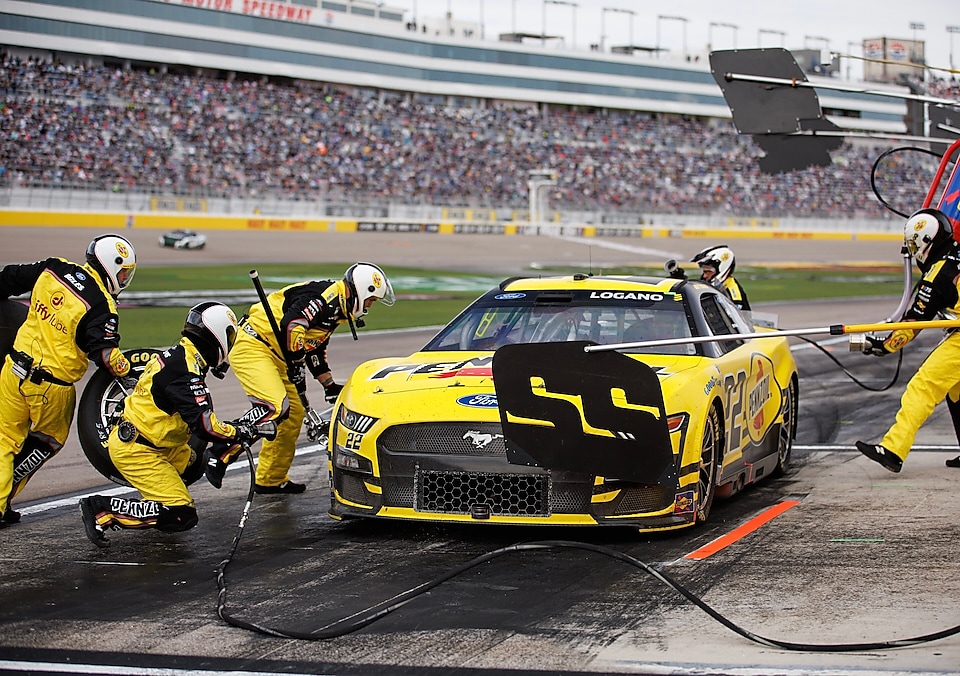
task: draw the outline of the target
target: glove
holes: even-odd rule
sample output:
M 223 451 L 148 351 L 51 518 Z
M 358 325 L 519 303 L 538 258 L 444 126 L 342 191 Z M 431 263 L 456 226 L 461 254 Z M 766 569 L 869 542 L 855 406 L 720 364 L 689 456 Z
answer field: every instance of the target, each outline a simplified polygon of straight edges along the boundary
M 305 395 L 307 387 L 306 386 L 306 374 L 303 362 L 299 362 L 288 367 L 287 374 L 290 381 L 295 387 L 298 395 Z
M 235 440 L 240 443 L 249 445 L 260 438 L 261 434 L 255 424 L 247 421 L 235 421 L 231 423 L 236 429 Z
M 890 353 L 884 346 L 885 339 L 876 336 L 866 335 L 865 338 L 866 340 L 863 352 L 866 355 L 872 355 L 882 357 Z
M 334 404 L 343 388 L 343 386 L 334 382 L 329 385 L 324 387 L 325 393 L 325 400 L 329 403 Z

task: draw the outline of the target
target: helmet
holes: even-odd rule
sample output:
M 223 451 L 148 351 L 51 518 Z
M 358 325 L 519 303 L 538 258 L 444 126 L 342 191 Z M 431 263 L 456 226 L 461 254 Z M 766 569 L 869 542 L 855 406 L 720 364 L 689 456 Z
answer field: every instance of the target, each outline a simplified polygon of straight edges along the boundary
M 228 364 L 228 354 L 234 343 L 237 333 L 238 322 L 234 312 L 227 306 L 218 302 L 208 301 L 196 305 L 189 310 L 183 329 L 182 334 L 195 342 L 208 364 L 215 368 Z
M 716 271 L 712 278 L 705 280 L 716 287 L 720 287 L 723 283 L 735 271 L 735 256 L 732 250 L 725 245 L 717 245 L 703 250 L 692 258 L 690 262 L 694 262 L 702 266 L 708 266 L 713 267 Z M 702 275 L 700 279 L 705 279 Z
M 942 211 L 932 208 L 927 208 L 914 213 L 904 225 L 904 245 L 907 252 L 915 259 L 918 266 L 924 272 L 949 249 L 955 246 L 951 222 Z
M 86 261 L 100 276 L 109 293 L 115 297 L 128 286 L 134 275 L 137 263 L 134 248 L 130 242 L 124 238 L 117 235 L 101 235 L 92 240 L 86 251 Z
M 358 318 L 366 314 L 368 309 L 366 302 L 371 299 L 378 300 L 389 307 L 395 303 L 395 298 L 391 284 L 381 269 L 374 264 L 359 262 L 349 267 L 344 276 L 344 280 L 350 295 L 349 312 L 354 318 Z

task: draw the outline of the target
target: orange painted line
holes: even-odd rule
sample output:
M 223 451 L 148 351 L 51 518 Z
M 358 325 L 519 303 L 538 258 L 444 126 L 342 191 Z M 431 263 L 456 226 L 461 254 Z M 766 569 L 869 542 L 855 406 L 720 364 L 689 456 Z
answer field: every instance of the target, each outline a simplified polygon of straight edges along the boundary
M 725 535 L 684 556 L 684 558 L 694 560 L 702 560 L 723 549 L 756 530 L 761 526 L 793 507 L 799 505 L 801 501 L 793 500 L 788 500 L 779 503 L 769 508 Z

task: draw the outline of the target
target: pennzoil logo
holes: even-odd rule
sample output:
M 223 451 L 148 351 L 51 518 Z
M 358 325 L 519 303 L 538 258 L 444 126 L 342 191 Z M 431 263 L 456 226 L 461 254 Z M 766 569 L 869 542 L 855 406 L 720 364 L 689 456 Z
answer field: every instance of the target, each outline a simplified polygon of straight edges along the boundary
M 753 354 L 751 361 L 751 370 L 746 385 L 746 426 L 751 439 L 755 442 L 759 443 L 778 415 L 782 405 L 782 395 L 781 390 L 775 379 L 773 364 L 767 355 Z
M 129 257 L 130 253 L 129 249 L 124 242 L 118 240 L 116 243 L 116 250 L 119 255 L 124 258 Z

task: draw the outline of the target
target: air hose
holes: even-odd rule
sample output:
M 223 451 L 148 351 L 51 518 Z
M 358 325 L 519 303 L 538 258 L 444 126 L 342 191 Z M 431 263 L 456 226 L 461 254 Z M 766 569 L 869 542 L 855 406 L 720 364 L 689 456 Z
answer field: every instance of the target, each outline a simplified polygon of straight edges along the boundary
M 514 544 L 487 552 L 447 571 L 431 580 L 416 586 L 374 605 L 309 632 L 273 628 L 238 618 L 226 610 L 227 598 L 226 570 L 236 554 L 248 518 L 254 495 L 255 473 L 253 458 L 248 444 L 243 444 L 250 470 L 250 484 L 245 505 L 229 552 L 216 570 L 218 591 L 217 602 L 217 614 L 226 624 L 264 635 L 282 638 L 304 640 L 328 640 L 349 634 L 365 627 L 399 609 L 422 594 L 482 564 L 505 555 L 520 552 L 560 549 L 576 549 L 604 555 L 643 571 L 677 592 L 721 624 L 745 639 L 765 646 L 800 652 L 854 652 L 906 647 L 929 642 L 960 634 L 960 625 L 943 630 L 911 638 L 861 643 L 810 644 L 785 641 L 762 636 L 743 628 L 724 616 L 667 574 L 632 556 L 605 546 L 575 541 L 557 540 L 534 541 Z

